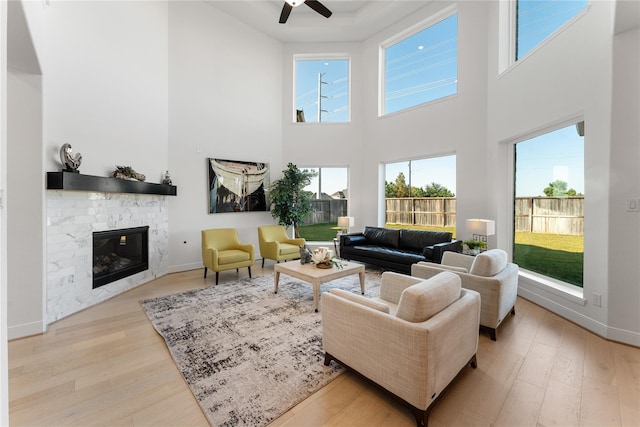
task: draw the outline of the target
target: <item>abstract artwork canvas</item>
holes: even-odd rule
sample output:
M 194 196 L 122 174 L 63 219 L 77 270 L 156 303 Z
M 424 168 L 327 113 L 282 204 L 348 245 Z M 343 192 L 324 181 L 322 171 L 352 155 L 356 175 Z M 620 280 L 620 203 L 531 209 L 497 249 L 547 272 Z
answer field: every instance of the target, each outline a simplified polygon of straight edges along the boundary
M 208 158 L 209 176 L 209 213 L 264 211 L 269 211 L 267 196 L 270 180 L 268 163 L 253 162 Z

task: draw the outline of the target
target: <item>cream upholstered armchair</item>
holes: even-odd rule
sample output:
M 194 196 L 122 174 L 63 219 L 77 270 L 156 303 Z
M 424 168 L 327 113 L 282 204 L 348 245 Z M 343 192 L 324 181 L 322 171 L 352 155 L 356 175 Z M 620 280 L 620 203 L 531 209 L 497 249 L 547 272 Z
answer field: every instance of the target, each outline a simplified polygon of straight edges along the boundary
M 258 233 L 260 254 L 262 258 L 262 266 L 264 269 L 264 262 L 265 258 L 275 260 L 276 262 L 296 259 L 300 258 L 300 246 L 304 246 L 306 242 L 304 238 L 297 238 L 293 239 L 288 237 L 284 227 L 280 225 L 270 225 L 268 226 L 262 226 L 258 227 Z
M 432 406 L 444 390 L 468 363 L 475 369 L 478 338 L 480 295 L 476 292 L 461 288 L 459 277 L 448 271 L 426 280 L 386 271 L 381 278 L 380 297 L 371 299 L 339 289 L 333 289 L 322 296 L 322 335 L 326 366 L 333 360 L 356 371 L 398 397 L 410 405 L 418 426 L 426 426 Z
M 204 278 L 206 278 L 208 269 L 216 272 L 216 285 L 218 284 L 219 276 L 219 272 L 232 269 L 238 270 L 243 267 L 248 267 L 249 277 L 251 277 L 251 265 L 253 265 L 255 259 L 254 248 L 253 244 L 242 244 L 239 240 L 236 229 L 231 228 L 214 229 L 202 230 L 201 235 L 202 251 L 202 255 L 204 267 Z
M 444 252 L 441 264 L 422 262 L 413 265 L 411 275 L 422 278 L 428 278 L 447 270 L 455 272 L 460 277 L 463 288 L 477 291 L 481 296 L 481 305 L 480 326 L 488 330 L 492 340 L 496 340 L 496 330 L 509 313 L 515 314 L 515 304 L 517 296 L 519 265 L 507 261 L 507 253 L 499 249 L 490 249 L 474 257 L 454 252 Z

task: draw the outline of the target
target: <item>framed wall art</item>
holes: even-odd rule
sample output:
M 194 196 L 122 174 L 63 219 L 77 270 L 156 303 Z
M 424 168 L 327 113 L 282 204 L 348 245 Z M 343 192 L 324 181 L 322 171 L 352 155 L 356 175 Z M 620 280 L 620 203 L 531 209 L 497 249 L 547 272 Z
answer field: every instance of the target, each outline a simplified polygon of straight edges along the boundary
M 269 207 L 267 195 L 270 183 L 269 164 L 265 163 L 209 158 L 208 162 L 209 172 L 208 176 L 209 182 L 209 213 L 268 211 Z

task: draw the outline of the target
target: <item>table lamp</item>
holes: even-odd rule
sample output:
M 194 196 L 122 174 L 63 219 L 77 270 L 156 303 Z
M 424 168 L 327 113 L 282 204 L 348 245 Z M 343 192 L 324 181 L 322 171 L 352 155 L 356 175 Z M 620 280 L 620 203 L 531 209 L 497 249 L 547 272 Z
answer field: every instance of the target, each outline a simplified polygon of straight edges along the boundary
M 487 243 L 487 236 L 494 235 L 495 233 L 495 221 L 491 220 L 481 219 L 468 219 L 466 222 L 466 228 L 467 232 L 473 235 L 473 240 Z
M 353 226 L 354 224 L 354 218 L 352 217 L 345 216 L 341 216 L 339 217 L 338 218 L 338 225 L 341 229 L 341 234 L 348 234 L 349 232 L 349 227 Z

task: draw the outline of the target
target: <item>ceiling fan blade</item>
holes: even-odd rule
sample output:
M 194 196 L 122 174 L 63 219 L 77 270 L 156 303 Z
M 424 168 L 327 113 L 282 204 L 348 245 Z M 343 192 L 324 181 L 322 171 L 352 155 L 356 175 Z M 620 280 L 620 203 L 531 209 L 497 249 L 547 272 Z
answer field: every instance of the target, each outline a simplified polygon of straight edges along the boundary
M 332 14 L 332 12 L 317 0 L 306 0 L 305 4 L 318 13 L 322 15 L 327 18 L 329 18 Z
M 285 2 L 284 2 L 279 21 L 280 25 L 286 23 L 291 12 L 292 8 L 292 7 L 289 3 Z

